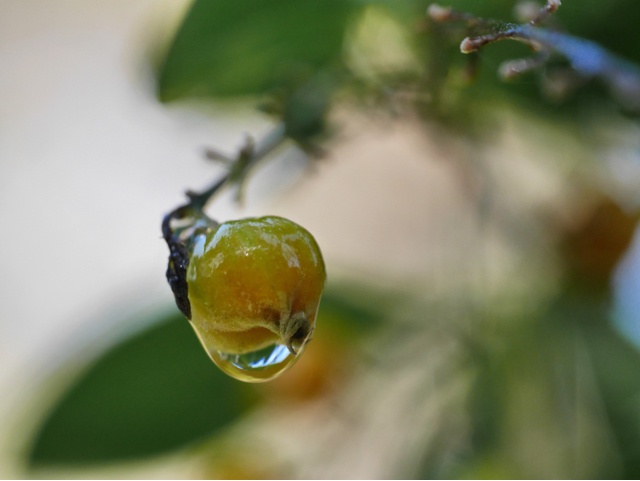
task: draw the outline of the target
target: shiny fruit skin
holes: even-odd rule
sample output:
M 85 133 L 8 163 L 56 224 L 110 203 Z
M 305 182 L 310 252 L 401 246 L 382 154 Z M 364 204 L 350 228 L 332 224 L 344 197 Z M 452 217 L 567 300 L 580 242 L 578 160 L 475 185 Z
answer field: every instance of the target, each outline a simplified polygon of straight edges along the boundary
M 326 278 L 326 271 L 321 252 L 313 236 L 298 224 L 280 217 L 269 216 L 229 221 L 196 239 L 187 272 L 188 292 L 192 315 L 191 320 L 202 341 L 208 348 L 231 354 L 240 354 L 258 350 L 275 343 L 291 345 L 296 329 L 304 334 L 303 344 L 308 339 L 315 326 L 316 314 Z M 297 329 L 302 323 L 307 331 Z

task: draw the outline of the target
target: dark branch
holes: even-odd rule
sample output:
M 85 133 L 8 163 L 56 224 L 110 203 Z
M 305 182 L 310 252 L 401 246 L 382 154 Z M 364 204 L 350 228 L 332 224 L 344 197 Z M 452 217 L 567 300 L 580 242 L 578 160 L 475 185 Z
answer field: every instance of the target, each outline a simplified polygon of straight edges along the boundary
M 539 27 L 540 23 L 559 8 L 560 0 L 548 0 L 546 4 L 531 21 L 525 24 L 513 24 L 478 18 L 470 14 L 457 11 L 434 4 L 429 7 L 427 13 L 432 20 L 439 22 L 464 22 L 470 27 L 485 27 L 490 31 L 483 35 L 466 37 L 461 43 L 460 48 L 463 53 L 473 53 L 487 45 L 502 40 L 513 40 L 526 44 L 537 54 L 534 58 L 508 62 L 499 69 L 503 78 L 509 78 L 544 65 L 553 53 L 564 57 L 579 76 L 585 79 L 598 79 L 606 84 L 614 97 L 627 109 L 634 112 L 640 112 L 640 67 L 613 54 L 594 42 L 559 32 Z

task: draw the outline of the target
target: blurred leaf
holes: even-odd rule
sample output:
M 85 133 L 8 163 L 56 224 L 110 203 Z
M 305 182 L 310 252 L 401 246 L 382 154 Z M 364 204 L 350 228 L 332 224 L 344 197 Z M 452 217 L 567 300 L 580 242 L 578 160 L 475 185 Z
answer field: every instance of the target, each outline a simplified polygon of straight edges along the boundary
M 247 385 L 231 379 L 216 368 L 201 348 L 187 321 L 180 314 L 171 314 L 160 322 L 118 344 L 99 358 L 70 388 L 53 408 L 39 429 L 29 454 L 29 464 L 33 466 L 114 461 L 154 455 L 181 447 L 215 433 L 237 420 L 250 406 L 254 391 Z
M 346 0 L 326 0 L 322 2 L 301 2 L 294 0 L 242 0 L 196 0 L 173 41 L 159 75 L 158 95 L 163 102 L 190 96 L 226 96 L 258 94 L 280 86 L 294 76 L 321 69 L 340 57 L 344 34 L 355 4 Z
M 609 325 L 592 325 L 585 332 L 585 339 L 589 346 L 593 366 L 613 436 L 619 459 L 622 463 L 623 473 L 613 475 L 636 480 L 640 474 L 640 352 Z M 612 473 L 601 473 L 606 477 L 610 477 Z

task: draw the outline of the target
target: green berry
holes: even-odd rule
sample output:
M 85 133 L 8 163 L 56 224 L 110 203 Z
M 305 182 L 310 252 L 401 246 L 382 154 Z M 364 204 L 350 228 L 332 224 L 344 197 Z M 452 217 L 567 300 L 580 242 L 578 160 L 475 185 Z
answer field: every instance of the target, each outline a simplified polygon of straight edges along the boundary
M 298 354 L 310 338 L 315 326 L 316 315 L 326 278 L 325 266 L 319 247 L 311 234 L 298 224 L 280 217 L 270 216 L 230 221 L 195 237 L 187 271 L 188 296 L 191 312 L 191 321 L 207 351 L 236 355 L 254 352 L 275 344 L 286 345 L 292 354 Z

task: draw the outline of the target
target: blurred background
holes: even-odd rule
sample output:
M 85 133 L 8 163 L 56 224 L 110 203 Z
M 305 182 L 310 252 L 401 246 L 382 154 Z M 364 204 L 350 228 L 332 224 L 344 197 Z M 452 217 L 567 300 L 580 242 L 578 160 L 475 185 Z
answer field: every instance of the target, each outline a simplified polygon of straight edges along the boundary
M 51 478 L 638 478 L 640 471 L 640 239 L 635 235 L 640 203 L 640 126 L 632 100 L 613 96 L 601 83 L 578 77 L 565 60 L 553 57 L 542 70 L 506 83 L 496 77 L 501 62 L 531 55 L 524 45 L 502 42 L 470 57 L 458 52 L 465 26 L 433 23 L 424 15 L 429 2 L 248 0 L 18 1 L 0 0 L 0 215 L 6 227 L 0 241 L 0 478 Z M 201 189 L 224 172 L 224 166 L 204 158 L 208 148 L 234 156 L 248 135 L 258 140 L 283 126 L 283 144 L 244 181 L 241 203 L 231 191 L 211 205 L 210 214 L 220 220 L 267 214 L 286 216 L 312 231 L 324 253 L 329 277 L 313 342 L 295 366 L 274 382 L 252 386 L 226 377 L 210 362 L 175 305 L 164 276 L 168 251 L 159 233 L 163 214 L 183 202 L 185 189 Z M 548 25 L 591 40 L 636 64 L 640 62 L 634 0 L 566 1 Z M 524 2 L 452 0 L 446 4 L 478 15 L 511 21 L 532 6 Z

